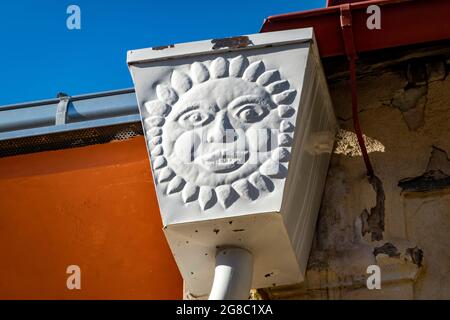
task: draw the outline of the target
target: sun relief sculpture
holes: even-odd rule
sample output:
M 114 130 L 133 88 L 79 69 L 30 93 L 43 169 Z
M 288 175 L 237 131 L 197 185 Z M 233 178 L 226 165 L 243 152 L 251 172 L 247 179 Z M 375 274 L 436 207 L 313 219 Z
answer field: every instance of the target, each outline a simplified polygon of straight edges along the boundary
M 157 99 L 145 102 L 144 122 L 154 175 L 156 183 L 163 187 L 166 196 L 178 196 L 186 204 L 197 202 L 203 212 L 219 204 L 225 209 L 229 208 L 240 198 L 253 201 L 274 190 L 273 179 L 285 179 L 287 172 L 287 168 L 293 136 L 296 110 L 290 105 L 296 96 L 296 90 L 291 89 L 288 81 L 282 79 L 278 70 L 266 70 L 263 61 L 259 60 L 251 63 L 242 55 L 229 60 L 219 57 L 210 63 L 194 62 L 186 73 L 175 69 L 171 76 L 170 84 L 161 83 L 156 86 Z

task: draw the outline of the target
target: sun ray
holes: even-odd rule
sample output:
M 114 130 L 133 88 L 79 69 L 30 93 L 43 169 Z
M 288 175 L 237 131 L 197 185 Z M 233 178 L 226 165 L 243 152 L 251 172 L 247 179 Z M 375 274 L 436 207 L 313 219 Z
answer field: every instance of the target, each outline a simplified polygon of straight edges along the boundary
M 184 93 L 189 90 L 192 86 L 192 81 L 189 76 L 177 70 L 174 70 L 172 74 L 171 80 L 171 84 L 174 89 L 179 93 Z
M 242 78 L 247 81 L 253 82 L 257 80 L 257 79 L 264 71 L 264 66 L 263 61 L 259 60 L 250 64 L 246 69 L 243 74 Z
M 296 90 L 294 89 L 290 89 L 292 90 L 287 90 L 278 94 L 273 95 L 272 97 L 275 103 L 280 104 L 288 104 L 292 103 L 296 95 Z
M 161 116 L 161 117 L 165 116 L 170 113 L 170 106 L 165 103 L 158 100 L 152 100 L 144 103 L 145 108 L 149 116 Z
M 146 131 L 147 136 L 152 137 L 156 136 L 160 136 L 162 133 L 162 128 L 158 127 L 154 127 Z
M 178 97 L 174 90 L 170 87 L 166 85 L 162 85 L 160 84 L 156 86 L 156 92 L 158 99 L 162 102 L 164 102 L 170 105 L 173 105 L 178 99 Z
M 275 161 L 271 159 L 269 159 L 260 166 L 259 170 L 261 174 L 274 178 L 276 178 L 280 179 L 285 177 L 287 170 L 286 168 L 277 161 Z
M 227 66 L 227 62 L 223 57 L 219 57 L 212 61 L 210 68 L 210 74 L 212 78 L 221 78 L 227 76 L 227 72 L 228 70 Z
M 163 139 L 159 136 L 158 136 L 151 138 L 148 144 L 148 145 L 151 151 L 152 150 L 158 145 L 161 144 L 162 140 Z
M 174 176 L 175 175 L 174 171 L 170 168 L 168 167 L 164 167 L 166 168 L 161 169 L 160 174 L 159 172 L 158 182 L 161 183 L 170 181 Z
M 153 161 L 153 169 L 157 170 L 167 165 L 167 162 L 164 156 L 157 156 Z
M 162 155 L 164 150 L 163 149 L 161 145 L 156 145 L 158 146 L 155 146 L 151 152 L 151 156 L 154 157 L 161 155 Z
M 196 83 L 201 83 L 205 81 L 209 78 L 209 74 L 208 70 L 203 63 L 199 62 L 194 62 L 191 66 L 190 73 L 192 80 Z
M 279 162 L 286 162 L 290 160 L 290 155 L 291 155 L 290 151 L 287 148 L 281 147 L 274 150 L 271 157 L 272 157 L 273 160 Z
M 232 186 L 240 196 L 246 199 L 250 200 L 254 200 L 258 198 L 259 194 L 259 190 L 246 179 L 240 179 L 232 184 Z
M 237 200 L 239 196 L 233 188 L 229 185 L 220 185 L 215 188 L 215 192 L 216 192 L 219 204 L 225 209 L 229 207 Z
M 215 192 L 211 187 L 206 186 L 202 186 L 200 187 L 199 196 L 199 203 L 202 209 L 206 210 L 212 207 L 216 203 L 217 199 Z
M 167 194 L 173 194 L 178 192 L 182 190 L 185 183 L 185 180 L 178 176 L 175 176 L 169 183 L 167 187 Z
M 272 192 L 274 189 L 274 184 L 267 176 L 261 175 L 258 171 L 253 173 L 249 176 L 249 182 L 253 184 L 258 190 L 263 191 L 267 191 Z
M 261 165 L 259 170 L 260 172 L 261 173 L 270 177 L 272 177 L 278 175 L 280 170 L 278 162 L 271 159 L 269 159 Z
M 285 133 L 280 133 L 278 137 L 278 145 L 281 146 L 291 146 L 293 141 L 292 137 L 289 134 Z
M 244 56 L 240 55 L 230 60 L 229 73 L 230 77 L 240 77 L 244 71 L 248 64 L 248 61 Z
M 269 85 L 266 86 L 266 90 L 270 93 L 272 94 L 276 94 L 288 89 L 289 87 L 289 82 L 288 82 L 285 80 L 280 80 L 269 84 Z
M 294 126 L 291 122 L 287 120 L 282 120 L 280 124 L 280 131 L 283 132 L 290 132 L 294 131 Z
M 151 129 L 155 127 L 159 127 L 163 125 L 165 121 L 166 120 L 162 117 L 158 116 L 154 116 L 150 117 L 147 117 L 144 121 L 146 127 L 148 127 L 148 129 Z
M 288 105 L 279 105 L 278 108 L 278 112 L 280 117 L 285 118 L 287 118 L 293 116 L 295 112 L 295 109 Z
M 256 82 L 262 86 L 265 86 L 275 81 L 280 80 L 280 75 L 278 70 L 268 70 L 261 74 L 256 81 Z
M 183 189 L 182 192 L 182 198 L 184 202 L 185 203 L 186 203 L 194 201 L 198 199 L 199 187 L 195 184 L 191 182 L 186 182 L 186 184 Z

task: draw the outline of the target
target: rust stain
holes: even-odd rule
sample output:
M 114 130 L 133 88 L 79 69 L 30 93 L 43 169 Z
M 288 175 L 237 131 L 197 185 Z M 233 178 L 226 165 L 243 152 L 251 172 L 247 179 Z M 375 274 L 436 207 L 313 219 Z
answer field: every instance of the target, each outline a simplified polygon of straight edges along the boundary
M 218 39 L 214 39 L 210 41 L 213 45 L 212 49 L 215 50 L 225 48 L 243 48 L 253 44 L 251 40 L 246 36 L 236 36 L 238 37 L 233 37 Z
M 170 48 L 174 48 L 175 45 L 171 44 L 171 45 L 162 46 L 152 47 L 152 50 L 162 50 Z

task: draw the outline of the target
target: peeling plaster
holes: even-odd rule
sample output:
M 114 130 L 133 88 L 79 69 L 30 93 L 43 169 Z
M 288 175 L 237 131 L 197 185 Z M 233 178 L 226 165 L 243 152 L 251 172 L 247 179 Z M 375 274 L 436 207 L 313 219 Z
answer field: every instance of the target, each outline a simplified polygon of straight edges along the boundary
M 376 196 L 376 205 L 370 209 L 370 214 L 367 209 L 364 209 L 361 215 L 362 225 L 362 233 L 363 237 L 366 233 L 371 233 L 371 237 L 372 241 L 378 241 L 383 239 L 384 224 L 385 208 L 385 196 L 382 181 L 377 177 L 375 176 L 368 179 L 373 188 L 375 192 Z
M 398 186 L 401 187 L 403 192 L 424 192 L 440 190 L 450 188 L 450 175 L 446 173 L 450 173 L 450 159 L 445 151 L 434 146 L 433 147 L 428 165 L 424 174 L 416 177 L 409 178 L 405 178 L 399 181 Z
M 417 247 L 407 249 L 407 255 L 408 253 L 411 257 L 413 262 L 419 267 L 423 266 L 422 265 L 423 257 L 423 251 L 419 248 L 416 246 Z
M 400 252 L 398 252 L 398 249 L 391 243 L 388 242 L 383 245 L 384 246 L 376 247 L 373 252 L 374 256 L 376 256 L 379 254 L 386 254 L 390 257 L 400 257 Z

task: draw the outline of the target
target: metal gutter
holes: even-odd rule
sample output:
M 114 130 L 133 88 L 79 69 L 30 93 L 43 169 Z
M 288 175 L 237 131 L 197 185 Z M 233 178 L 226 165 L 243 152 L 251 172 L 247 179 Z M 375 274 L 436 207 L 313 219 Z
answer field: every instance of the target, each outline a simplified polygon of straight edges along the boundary
M 363 1 L 350 4 L 353 19 L 355 43 L 358 52 L 366 52 L 381 49 L 450 39 L 450 1 L 446 0 L 380 0 L 378 1 Z M 345 49 L 343 44 L 340 23 L 340 6 L 336 5 L 321 9 L 271 16 L 264 21 L 261 32 L 268 32 L 309 27 L 313 27 L 321 56 L 326 57 L 345 55 Z M 368 6 L 374 4 L 380 6 L 381 12 L 381 30 L 371 30 L 366 27 L 366 21 L 369 16 L 366 12 Z
M 11 105 L 0 106 L 0 141 L 12 139 L 66 132 L 71 131 L 115 125 L 140 122 L 140 119 L 134 89 L 124 89 L 70 97 L 64 96 L 62 98 L 45 100 Z

